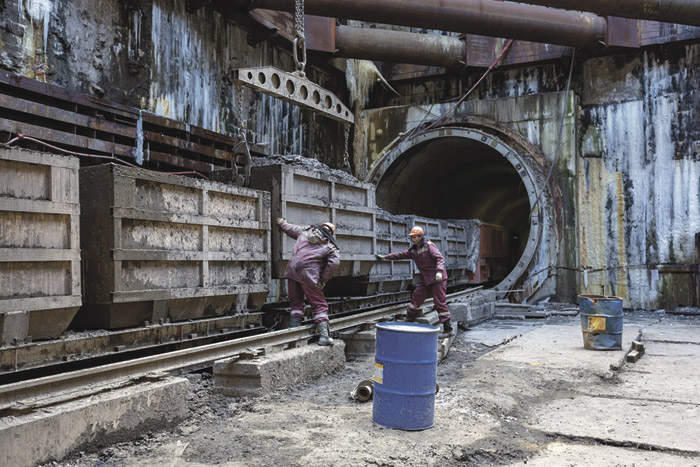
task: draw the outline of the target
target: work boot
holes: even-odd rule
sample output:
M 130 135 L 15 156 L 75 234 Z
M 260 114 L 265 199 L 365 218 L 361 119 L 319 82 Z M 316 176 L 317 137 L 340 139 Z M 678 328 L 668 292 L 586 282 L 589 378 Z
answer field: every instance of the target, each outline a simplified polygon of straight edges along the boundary
M 294 316 L 290 318 L 290 328 L 294 328 L 302 326 L 301 325 L 303 320 L 302 317 Z
M 455 335 L 455 330 L 451 323 L 451 322 L 448 318 L 448 320 L 442 323 L 442 331 L 439 335 L 439 339 L 443 339 L 451 337 Z
M 334 340 L 330 336 L 329 323 L 325 321 L 316 323 L 316 327 L 320 335 L 320 338 L 318 342 L 318 346 L 331 346 L 334 344 Z

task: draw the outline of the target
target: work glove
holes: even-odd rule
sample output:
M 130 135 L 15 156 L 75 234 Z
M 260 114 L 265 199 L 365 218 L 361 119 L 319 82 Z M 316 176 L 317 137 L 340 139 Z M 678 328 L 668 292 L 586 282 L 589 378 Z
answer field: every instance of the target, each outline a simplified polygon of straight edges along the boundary
M 441 272 L 437 272 L 435 277 L 435 281 L 438 283 L 442 282 L 443 278 L 443 276 Z
M 383 261 L 385 260 L 385 256 L 379 254 L 375 254 L 376 259 L 379 261 Z
M 276 223 L 281 226 L 285 221 L 286 223 L 286 220 L 284 218 L 280 217 L 276 219 Z

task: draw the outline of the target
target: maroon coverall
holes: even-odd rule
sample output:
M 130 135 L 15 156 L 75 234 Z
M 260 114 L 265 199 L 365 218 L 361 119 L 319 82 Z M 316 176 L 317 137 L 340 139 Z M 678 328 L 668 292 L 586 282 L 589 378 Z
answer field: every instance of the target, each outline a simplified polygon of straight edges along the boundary
M 444 258 L 436 246 L 427 239 L 422 239 L 418 245 L 413 245 L 405 251 L 388 254 L 384 256 L 384 260 L 391 260 L 412 259 L 416 265 L 421 275 L 420 283 L 413 293 L 411 303 L 407 308 L 407 314 L 409 318 L 415 318 L 419 312 L 419 308 L 429 296 L 432 296 L 441 324 L 451 318 L 447 306 L 446 297 L 447 275 Z M 437 272 L 441 272 L 443 280 L 437 284 L 435 277 Z
M 288 289 L 291 311 L 291 317 L 298 317 L 303 319 L 304 301 L 304 295 L 308 300 L 313 310 L 315 322 L 329 322 L 328 307 L 321 283 L 325 284 L 332 276 L 340 262 L 338 249 L 311 226 L 301 226 L 292 224 L 285 221 L 280 226 L 285 233 L 296 240 L 292 255 L 283 276 L 288 279 Z

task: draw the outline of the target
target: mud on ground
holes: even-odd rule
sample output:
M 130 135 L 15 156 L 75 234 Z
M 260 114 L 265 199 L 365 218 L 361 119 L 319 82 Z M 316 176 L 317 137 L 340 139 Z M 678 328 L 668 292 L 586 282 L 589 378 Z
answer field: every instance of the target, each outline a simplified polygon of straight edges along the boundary
M 358 466 L 502 465 L 525 460 L 540 450 L 548 441 L 545 435 L 526 427 L 525 421 L 540 401 L 570 397 L 577 386 L 591 384 L 616 384 L 614 377 L 607 380 L 599 375 L 582 373 L 574 368 L 546 381 L 529 372 L 492 362 L 482 362 L 477 358 L 516 338 L 519 333 L 540 325 L 546 321 L 513 323 L 511 333 L 499 342 L 484 344 L 471 340 L 469 331 L 459 333 L 447 358 L 438 368 L 439 392 L 436 397 L 435 427 L 423 431 L 411 432 L 382 428 L 372 423 L 372 402 L 360 403 L 351 400 L 349 394 L 360 381 L 372 376 L 373 357 L 347 362 L 345 369 L 309 384 L 257 399 L 229 398 L 211 393 L 212 377 L 205 373 L 188 376 L 191 382 L 189 419 L 170 432 L 150 434 L 143 439 L 110 447 L 98 453 L 82 453 L 62 462 L 48 465 L 70 467 L 159 465 L 178 466 L 225 465 L 230 466 L 327 466 L 331 465 Z M 546 322 L 554 322 L 576 318 L 550 318 Z

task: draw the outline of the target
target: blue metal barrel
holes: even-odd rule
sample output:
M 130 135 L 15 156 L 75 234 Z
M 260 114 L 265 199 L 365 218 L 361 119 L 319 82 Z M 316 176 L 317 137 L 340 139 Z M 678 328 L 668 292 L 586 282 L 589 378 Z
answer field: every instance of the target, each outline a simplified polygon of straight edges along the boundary
M 621 350 L 622 346 L 623 320 L 623 302 L 622 298 L 596 295 L 580 295 L 579 304 L 584 344 L 584 348 L 591 350 Z
M 379 323 L 376 328 L 376 347 L 374 377 L 373 422 L 384 427 L 406 430 L 423 430 L 433 426 L 436 388 L 438 328 L 422 324 L 412 323 Z

